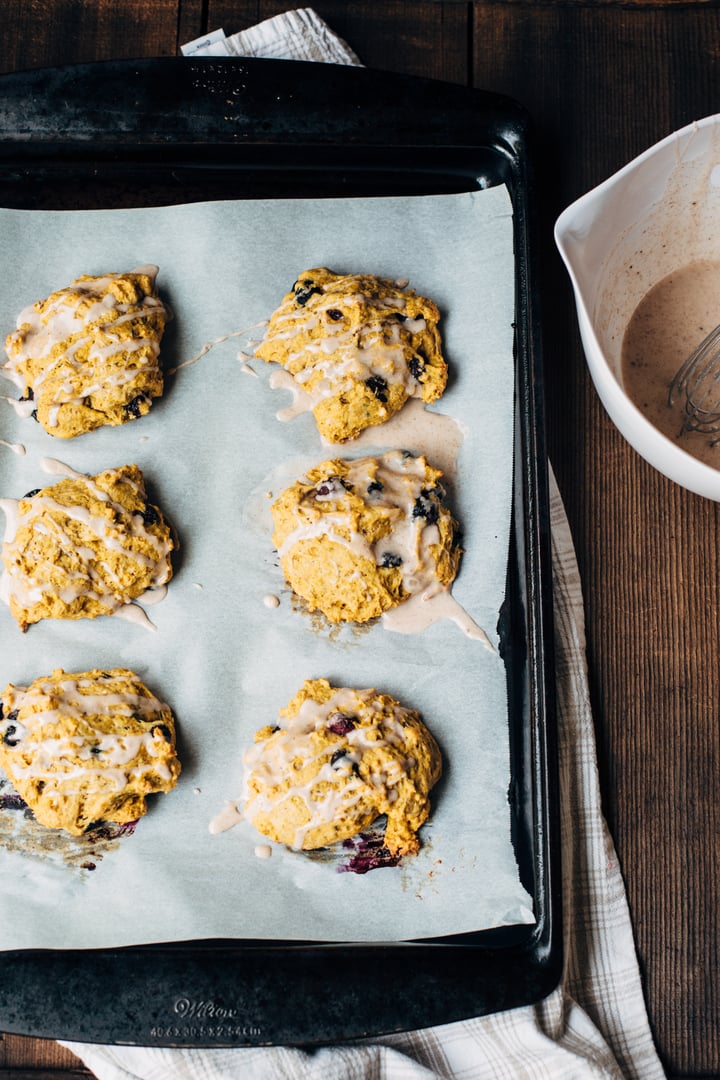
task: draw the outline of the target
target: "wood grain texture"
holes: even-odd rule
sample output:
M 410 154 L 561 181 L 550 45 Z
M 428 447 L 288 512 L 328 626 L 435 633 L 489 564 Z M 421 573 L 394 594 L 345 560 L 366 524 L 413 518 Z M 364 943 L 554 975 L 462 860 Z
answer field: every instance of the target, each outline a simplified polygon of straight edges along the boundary
M 45 1080 L 50 1077 L 62 1077 L 62 1080 L 72 1080 L 76 1077 L 86 1077 L 92 1075 L 78 1058 L 68 1050 L 52 1040 L 38 1039 L 12 1035 L 0 1035 L 0 1076 L 5 1080 Z
M 95 60 L 174 55 L 177 49 L 178 17 L 178 0 L 123 0 L 122 4 L 111 0 L 2 0 L 3 25 L 0 49 L 0 72 L 58 64 L 89 62 Z
M 666 1067 L 677 1076 L 717 1076 L 720 1071 L 718 969 L 720 941 L 720 800 L 717 783 L 720 748 L 718 654 L 718 507 L 683 491 L 647 466 L 619 435 L 600 404 L 588 376 L 578 335 L 570 286 L 551 239 L 554 219 L 563 207 L 668 133 L 717 109 L 720 17 L 716 8 L 696 6 L 679 12 L 668 5 L 613 9 L 606 5 L 513 5 L 474 5 L 474 84 L 508 93 L 527 104 L 537 125 L 538 167 L 549 447 L 573 530 L 585 591 L 590 677 L 604 802 L 626 881 L 653 1030 Z
M 319 0 L 311 7 L 338 34 L 343 37 L 366 66 L 459 83 L 467 83 L 469 67 L 468 41 L 469 5 L 407 0 L 386 0 L 382 3 L 352 0 Z M 260 0 L 256 2 L 235 2 L 231 0 L 209 0 L 207 13 L 208 29 L 221 27 L 230 35 L 288 9 L 288 5 L 280 0 Z

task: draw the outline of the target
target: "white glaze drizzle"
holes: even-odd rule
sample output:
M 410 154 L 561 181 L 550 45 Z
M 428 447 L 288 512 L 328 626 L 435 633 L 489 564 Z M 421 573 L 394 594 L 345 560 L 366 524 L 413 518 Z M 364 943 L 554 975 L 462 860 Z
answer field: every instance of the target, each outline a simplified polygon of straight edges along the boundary
M 364 457 L 348 462 L 348 473 L 344 480 L 373 505 L 395 512 L 399 511 L 390 534 L 371 545 L 363 534 L 349 528 L 347 512 L 342 508 L 346 498 L 344 485 L 327 480 L 318 484 L 327 493 L 315 496 L 313 501 L 323 506 L 338 507 L 321 512 L 303 502 L 298 508 L 298 525 L 280 544 L 278 552 L 282 561 L 297 543 L 322 536 L 379 565 L 387 555 L 399 557 L 404 589 L 409 598 L 382 615 L 383 626 L 388 630 L 403 633 L 421 632 L 437 622 L 446 619 L 456 623 L 468 637 L 479 641 L 491 651 L 495 651 L 487 635 L 452 596 L 450 587 L 438 582 L 433 550 L 440 542 L 438 526 L 413 512 L 428 483 L 423 456 L 413 457 L 394 449 L 377 458 Z M 372 495 L 366 494 L 373 477 L 382 484 L 382 490 Z M 376 461 L 378 465 L 376 473 L 369 471 Z
M 420 399 L 413 398 L 407 401 L 401 410 L 384 423 L 381 428 L 367 428 L 352 441 L 353 450 L 367 450 L 381 443 L 383 448 L 408 450 L 418 455 L 422 454 L 450 480 L 456 478 L 459 454 L 466 434 L 460 422 L 451 416 L 431 409 Z
M 58 682 L 38 679 L 29 687 L 8 687 L 4 694 L 5 730 L 11 728 L 12 740 L 19 750 L 7 755 L 6 766 L 11 778 L 19 781 L 40 778 L 44 781 L 44 796 L 50 796 L 54 791 L 64 795 L 80 794 L 88 778 L 110 790 L 120 792 L 132 781 L 151 774 L 170 782 L 172 774 L 166 763 L 157 759 L 166 742 L 161 734 L 154 734 L 153 721 L 161 725 L 169 712 L 168 707 L 156 697 L 134 690 L 114 689 L 119 680 L 116 676 L 100 679 L 68 676 Z M 110 716 L 138 720 L 148 725 L 146 730 L 117 733 L 107 733 L 93 729 L 93 722 Z M 54 734 L 66 719 L 75 720 L 86 732 L 78 735 Z M 30 738 L 32 747 L 32 761 L 27 760 L 24 744 Z M 121 676 L 138 685 L 140 680 L 125 671 Z
M 290 373 L 283 368 L 276 368 L 270 373 L 269 384 L 272 389 L 278 388 L 290 391 L 292 398 L 291 404 L 276 412 L 276 418 L 283 422 L 288 422 L 300 415 L 312 411 L 317 401 L 301 387 Z
M 228 800 L 222 809 L 209 823 L 208 829 L 211 834 L 217 835 L 232 828 L 242 820 L 242 814 L 239 809 L 237 803 Z
M 283 800 L 300 800 L 306 809 L 308 820 L 295 831 L 291 847 L 301 849 L 308 832 L 344 816 L 368 794 L 368 788 L 375 789 L 379 803 L 393 803 L 393 789 L 415 765 L 414 759 L 402 756 L 405 743 L 403 722 L 412 712 L 397 704 L 385 710 L 375 701 L 375 691 L 337 688 L 325 703 L 306 698 L 297 713 L 267 739 L 254 744 L 243 755 L 243 794 L 238 803 L 248 818 L 253 819 L 274 809 L 277 804 L 277 788 L 300 770 L 323 759 L 323 763 L 306 783 L 292 783 L 282 794 Z M 320 749 L 312 734 L 326 729 L 334 713 L 357 720 L 357 725 L 342 735 L 330 748 L 324 744 Z M 353 768 L 361 762 L 364 753 L 390 747 L 394 752 L 385 769 L 361 778 Z M 329 759 L 338 750 L 346 751 L 333 765 Z M 327 789 L 321 796 L 316 785 L 326 782 Z M 237 804 L 229 804 L 237 810 L 239 818 L 243 815 Z
M 82 403 L 87 398 L 134 381 L 140 371 L 159 376 L 159 335 L 123 337 L 115 331 L 127 323 L 139 322 L 159 312 L 166 321 L 171 314 L 157 295 L 146 295 L 137 303 L 120 302 L 107 290 L 111 283 L 128 275 L 117 273 L 75 281 L 46 300 L 23 308 L 17 319 L 16 329 L 8 338 L 6 348 L 9 358 L 1 370 L 20 390 L 33 389 L 33 400 L 9 401 L 19 415 L 27 417 L 36 409 L 46 383 L 52 383 L 49 393 L 49 427 L 56 426 L 61 405 Z M 149 265 L 138 268 L 130 273 L 147 275 L 154 286 L 158 267 Z M 112 363 L 119 353 L 133 354 L 132 364 L 118 368 Z M 55 356 L 38 372 L 31 374 L 31 362 L 49 358 L 54 352 Z M 71 375 L 82 371 L 82 385 L 79 392 L 72 385 Z M 56 373 L 64 368 L 67 372 L 66 378 L 56 379 Z M 88 351 L 81 361 L 77 355 L 81 349 Z
M 142 595 L 144 602 L 152 604 L 164 599 L 171 573 L 170 554 L 173 543 L 149 532 L 140 513 L 131 513 L 99 487 L 94 478 L 79 472 L 57 459 L 45 457 L 40 460 L 41 469 L 48 474 L 81 481 L 89 488 L 90 495 L 121 516 L 126 530 L 123 535 L 105 516 L 92 514 L 85 506 L 63 506 L 52 497 L 52 486 L 28 500 L 0 499 L 0 508 L 5 513 L 6 523 L 3 546 L 4 571 L 0 579 L 0 599 L 9 605 L 11 598 L 23 608 L 41 602 L 47 592 L 55 593 L 67 605 L 80 596 L 96 600 L 108 609 L 108 613 L 155 630 L 155 626 L 141 608 L 113 592 L 112 582 L 115 577 L 107 561 L 99 561 L 92 548 L 73 543 L 53 516 L 53 512 L 78 523 L 85 530 L 100 540 L 107 550 L 130 558 L 151 572 L 151 583 Z M 67 571 L 65 584 L 60 587 L 50 582 L 50 576 L 57 568 L 54 560 L 44 563 L 38 560 L 32 578 L 15 569 L 13 547 L 18 530 L 25 524 L 39 534 L 52 535 L 58 545 L 73 552 L 78 562 L 74 577 Z M 154 555 L 150 556 L 133 550 L 129 542 L 138 537 L 151 546 Z M 27 509 L 21 513 L 20 501 L 27 502 Z M 124 481 L 139 490 L 126 476 Z
M 26 452 L 26 448 L 23 444 L 15 443 L 0 439 L 0 445 L 4 446 L 14 453 L 19 456 L 25 456 Z
M 172 375 L 185 368 L 193 365 L 202 358 L 217 345 L 236 337 L 245 336 L 252 330 L 266 325 L 266 319 L 249 327 L 227 333 L 205 343 L 199 351 L 195 354 L 175 367 L 168 370 L 167 374 Z
M 416 594 L 400 605 L 383 613 L 382 623 L 386 630 L 406 634 L 412 634 L 423 630 L 437 622 L 445 619 L 453 621 L 469 638 L 480 641 L 491 653 L 495 650 L 486 633 L 469 615 L 448 589 L 442 588 L 435 592 L 429 591 Z
M 14 409 L 18 416 L 22 418 L 29 418 L 36 407 L 35 402 L 31 399 L 17 399 L 4 396 L 3 400 L 10 404 Z M 0 372 L 4 372 L 4 368 L 0 368 Z
M 407 336 L 421 333 L 428 326 L 424 317 L 406 318 L 401 322 L 393 317 L 407 309 L 407 299 L 403 296 L 380 297 L 364 293 L 362 275 L 347 274 L 320 285 L 308 307 L 298 306 L 292 294 L 275 312 L 256 355 L 262 358 L 264 346 L 304 335 L 311 337 L 284 360 L 284 368 L 299 391 L 291 407 L 278 414 L 279 419 L 287 420 L 317 406 L 322 401 L 374 376 L 395 384 L 403 384 L 408 397 L 422 397 L 422 386 L 410 369 L 406 355 Z M 359 323 L 347 316 L 354 305 L 359 305 L 365 318 Z M 293 389 L 289 383 L 277 380 L 270 385 Z

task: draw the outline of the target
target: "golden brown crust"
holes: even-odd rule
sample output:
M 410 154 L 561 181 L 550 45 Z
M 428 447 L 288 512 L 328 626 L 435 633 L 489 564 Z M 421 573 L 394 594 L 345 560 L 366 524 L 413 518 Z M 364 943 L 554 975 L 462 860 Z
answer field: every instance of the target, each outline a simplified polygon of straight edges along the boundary
M 66 440 L 106 425 L 120 425 L 149 412 L 153 399 L 163 394 L 163 374 L 157 357 L 169 312 L 158 297 L 155 285 L 156 267 L 144 267 L 132 272 L 94 277 L 85 275 L 24 310 L 18 318 L 18 328 L 7 337 L 5 371 L 34 405 L 34 415 L 49 434 Z
M 245 815 L 262 834 L 275 841 L 302 850 L 313 850 L 356 835 L 383 814 L 387 816 L 385 846 L 392 857 L 416 853 L 419 848 L 418 831 L 430 813 L 429 793 L 441 775 L 442 761 L 439 747 L 417 712 L 373 689 L 363 690 L 333 687 L 325 678 L 308 680 L 281 713 L 281 727 L 266 727 L 257 733 L 255 746 L 246 753 L 246 784 Z
M 365 428 L 382 424 L 402 408 L 409 397 L 418 397 L 427 403 L 437 400 L 444 392 L 448 374 L 438 327 L 440 315 L 436 303 L 390 280 L 367 274 L 337 274 L 323 267 L 304 271 L 270 318 L 264 341 L 255 352 L 260 359 L 282 365 L 314 402 L 313 412 L 320 434 L 330 443 L 343 443 L 358 436 Z
M 146 795 L 172 790 L 182 769 L 176 754 L 174 717 L 169 707 L 154 696 L 132 670 L 118 669 L 67 674 L 60 668 L 24 687 L 8 685 L 2 693 L 0 719 L 0 766 L 41 824 L 79 836 L 97 821 L 124 823 L 135 821 L 146 812 Z
M 74 474 L 17 501 L 15 512 L 17 519 L 14 535 L 3 543 L 2 557 L 5 568 L 1 590 L 22 629 L 45 618 L 72 619 L 113 614 L 151 588 L 167 583 L 172 577 L 171 554 L 175 547 L 170 528 L 159 509 L 148 502 L 142 471 L 136 465 L 127 465 L 92 476 Z
M 337 459 L 323 462 L 281 494 L 271 508 L 275 527 L 273 541 L 279 551 L 284 575 L 294 592 L 304 600 L 311 611 L 321 611 L 330 622 L 367 622 L 408 599 L 413 593 L 432 586 L 449 587 L 458 571 L 461 549 L 457 541 L 457 524 L 443 502 L 443 492 L 439 485 L 442 474 L 424 461 L 397 450 L 378 457 L 369 457 L 348 461 Z

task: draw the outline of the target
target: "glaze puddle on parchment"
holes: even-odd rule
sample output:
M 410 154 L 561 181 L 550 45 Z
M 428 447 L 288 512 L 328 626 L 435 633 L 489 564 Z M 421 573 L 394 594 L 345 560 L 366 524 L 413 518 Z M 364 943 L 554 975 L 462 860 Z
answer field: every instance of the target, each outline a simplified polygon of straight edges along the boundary
M 39 824 L 30 811 L 4 777 L 0 777 L 0 846 L 7 851 L 68 868 L 81 873 L 95 870 L 104 857 L 119 849 L 121 840 L 132 835 L 137 823 L 122 825 L 103 823 L 90 829 L 82 837 L 74 837 L 60 830 L 49 829 Z
M 465 437 L 464 428 L 452 416 L 431 410 L 421 398 L 410 397 L 398 412 L 382 424 L 365 429 L 358 437 L 345 444 L 331 444 L 320 437 L 321 446 L 338 456 L 382 447 L 383 451 L 398 449 L 424 455 L 431 465 L 441 470 L 446 482 L 451 484 L 456 477 L 458 456 Z M 454 598 L 451 588 L 440 590 L 430 590 L 384 615 L 380 621 L 387 631 L 405 634 L 419 633 L 438 622 L 447 620 L 455 623 L 466 636 L 479 642 L 490 652 L 495 651 L 487 633 Z M 291 373 L 274 364 L 268 382 L 271 388 L 289 392 L 293 396 L 290 404 L 278 410 L 275 415 L 280 422 L 289 422 L 312 410 L 318 401 L 301 387 Z M 174 374 L 202 359 L 217 345 L 236 337 L 249 337 L 250 333 L 268 324 L 265 320 L 250 327 L 228 333 L 206 343 L 196 354 L 170 370 L 167 374 Z M 315 630 L 327 631 L 334 641 L 343 631 L 315 613 L 307 610 Z M 257 375 L 247 362 L 253 355 L 241 351 L 238 355 L 242 370 Z M 354 627 L 352 634 L 363 633 L 366 627 Z M 246 348 L 257 343 L 247 340 Z
M 402 860 L 400 856 L 392 856 L 384 845 L 386 819 L 381 817 L 354 837 L 323 848 L 299 851 L 284 849 L 291 855 L 298 855 L 301 859 L 334 867 L 337 873 L 353 873 L 361 875 L 375 869 L 401 866 Z M 237 802 L 229 800 L 209 823 L 210 835 L 218 835 L 229 830 L 245 820 Z M 272 857 L 273 846 L 264 842 L 254 845 L 254 857 L 266 860 Z

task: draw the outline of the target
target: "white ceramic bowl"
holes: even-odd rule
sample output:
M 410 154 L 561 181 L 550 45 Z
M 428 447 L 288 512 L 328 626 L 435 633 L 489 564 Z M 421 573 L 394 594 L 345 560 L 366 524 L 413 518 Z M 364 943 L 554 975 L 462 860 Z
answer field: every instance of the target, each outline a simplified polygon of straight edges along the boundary
M 665 138 L 566 209 L 555 223 L 555 239 L 574 287 L 579 326 L 589 370 L 603 405 L 622 434 L 644 459 L 679 485 L 720 502 L 720 471 L 698 461 L 655 428 L 627 396 L 622 385 L 621 354 L 625 329 L 641 298 L 669 273 L 701 258 L 720 262 L 720 114 L 697 121 Z

